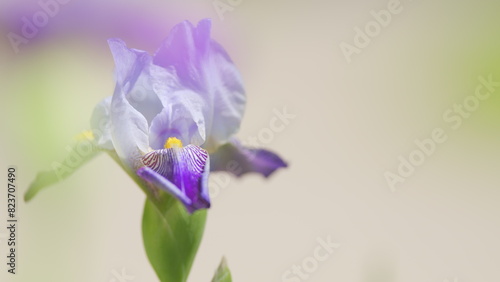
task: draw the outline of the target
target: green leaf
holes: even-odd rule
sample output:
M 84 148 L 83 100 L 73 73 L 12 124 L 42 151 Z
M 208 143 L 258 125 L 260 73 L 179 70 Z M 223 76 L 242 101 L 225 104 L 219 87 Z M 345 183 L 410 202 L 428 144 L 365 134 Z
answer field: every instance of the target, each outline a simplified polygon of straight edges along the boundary
M 152 201 L 150 197 L 146 200 L 144 210 L 142 225 L 143 239 L 146 252 L 150 262 L 161 282 L 185 282 L 187 279 L 203 235 L 207 214 L 206 210 L 199 210 L 190 215 L 183 205 L 171 196 L 161 191 L 160 192 L 159 200 Z
M 212 282 L 232 282 L 232 279 L 230 271 L 225 258 L 223 258 L 212 280 Z
M 32 182 L 24 196 L 26 202 L 30 201 L 36 194 L 45 188 L 58 182 L 66 178 L 72 174 L 81 166 L 97 155 L 101 151 L 95 143 L 93 138 L 87 131 L 77 136 L 76 142 L 65 159 L 61 162 L 53 162 L 51 165 L 52 169 L 50 170 L 39 172 L 33 182 Z

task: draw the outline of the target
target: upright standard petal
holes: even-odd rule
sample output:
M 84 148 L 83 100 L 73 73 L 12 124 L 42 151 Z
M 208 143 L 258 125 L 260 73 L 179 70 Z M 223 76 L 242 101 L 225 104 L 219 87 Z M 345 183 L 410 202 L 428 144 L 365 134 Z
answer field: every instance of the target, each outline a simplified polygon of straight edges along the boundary
M 196 29 L 188 20 L 174 26 L 160 48 L 157 51 L 154 56 L 153 63 L 168 69 L 173 69 L 183 85 L 197 91 L 202 91 L 205 89 L 203 75 L 201 65 L 204 55 L 203 49 L 199 49 L 196 47 L 207 43 L 200 42 L 196 34 Z
M 161 111 L 163 107 L 157 93 L 156 86 L 159 84 L 158 81 L 163 81 L 159 83 L 165 83 L 167 79 L 166 71 L 163 69 L 148 63 L 144 68 L 142 73 L 139 76 L 129 92 L 126 92 L 126 98 L 131 105 L 146 118 L 149 126 L 152 121 Z
M 209 91 L 213 93 L 213 118 L 209 128 L 210 135 L 207 141 L 206 147 L 211 149 L 219 146 L 229 141 L 230 137 L 238 132 L 244 112 L 246 103 L 246 98 L 241 75 L 222 46 L 212 40 L 210 47 L 209 63 L 207 63 L 205 72 L 208 76 Z
M 181 86 L 188 88 L 197 94 L 206 103 L 206 108 L 203 112 L 205 120 L 207 138 L 203 147 L 211 151 L 228 140 L 239 128 L 243 114 L 246 100 L 241 76 L 231 60 L 223 48 L 210 38 L 211 22 L 208 18 L 199 22 L 196 27 L 186 21 L 174 27 L 172 31 L 154 56 L 153 63 L 173 71 L 179 78 Z
M 211 154 L 211 171 L 227 171 L 239 176 L 251 172 L 256 172 L 261 174 L 266 177 L 270 176 L 274 172 L 278 169 L 288 167 L 287 163 L 281 159 L 278 155 L 270 151 L 263 149 L 248 148 L 241 145 L 239 141 L 232 139 L 232 140 L 218 149 L 215 153 Z
M 208 153 L 203 149 L 194 145 L 190 145 L 183 147 L 178 139 L 171 138 L 172 145 L 167 142 L 165 149 L 156 150 L 146 154 L 142 158 L 142 162 L 144 166 L 138 169 L 137 174 L 146 181 L 158 188 L 168 192 L 182 202 L 190 212 L 203 208 L 209 208 L 210 202 L 208 191 L 208 174 L 210 169 Z
M 152 64 L 152 58 L 147 52 L 139 50 L 128 48 L 124 42 L 118 39 L 110 39 L 108 42 L 115 61 L 115 75 L 117 83 L 121 86 L 126 98 L 131 105 L 145 117 L 149 125 L 152 120 L 161 110 L 162 106 L 157 94 L 158 92 L 172 84 L 175 80 L 174 76 L 165 69 L 156 65 Z
M 206 135 L 206 131 L 205 119 L 203 113 L 207 108 L 200 96 L 188 89 L 182 89 L 180 90 L 173 90 L 169 95 L 162 96 L 162 102 L 164 106 L 163 111 L 153 119 L 150 129 L 150 146 L 154 149 L 159 149 L 163 148 L 164 142 L 170 137 L 176 137 L 186 144 L 192 144 L 200 146 L 205 142 Z
M 127 93 L 131 90 L 147 64 L 151 61 L 151 56 L 147 52 L 139 50 L 127 48 L 126 44 L 121 39 L 112 38 L 107 41 L 113 56 L 115 64 L 115 79 L 118 84 L 122 85 L 123 91 Z
M 132 105 L 131 101 L 127 97 L 135 87 L 137 82 L 143 77 L 145 72 L 151 64 L 152 59 L 150 55 L 143 51 L 127 48 L 124 42 L 118 39 L 110 39 L 108 42 L 116 64 L 115 73 L 117 83 L 116 84 L 115 91 L 111 100 L 110 112 L 111 126 L 111 135 L 114 147 L 122 162 L 132 169 L 137 169 L 140 165 L 140 157 L 149 150 L 148 129 L 148 120 L 145 115 Z

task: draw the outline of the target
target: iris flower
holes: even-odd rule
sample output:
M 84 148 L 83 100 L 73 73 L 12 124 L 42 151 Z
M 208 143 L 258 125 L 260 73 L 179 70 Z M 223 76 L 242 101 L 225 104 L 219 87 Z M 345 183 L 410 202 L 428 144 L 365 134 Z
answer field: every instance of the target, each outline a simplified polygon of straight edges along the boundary
M 208 189 L 208 176 L 211 171 L 228 171 L 238 176 L 252 172 L 259 173 L 268 178 L 276 169 L 288 166 L 279 156 L 265 149 L 243 147 L 233 136 L 238 130 L 245 110 L 246 97 L 240 74 L 223 47 L 210 37 L 211 21 L 206 19 L 193 26 L 188 20 L 176 25 L 153 56 L 142 50 L 128 48 L 121 39 L 112 39 L 108 41 L 116 66 L 115 73 L 116 85 L 113 95 L 106 98 L 95 107 L 91 120 L 93 142 L 99 149 L 115 153 L 124 168 L 131 174 L 135 174 L 152 193 L 159 190 L 166 191 L 180 201 L 189 212 L 211 207 Z

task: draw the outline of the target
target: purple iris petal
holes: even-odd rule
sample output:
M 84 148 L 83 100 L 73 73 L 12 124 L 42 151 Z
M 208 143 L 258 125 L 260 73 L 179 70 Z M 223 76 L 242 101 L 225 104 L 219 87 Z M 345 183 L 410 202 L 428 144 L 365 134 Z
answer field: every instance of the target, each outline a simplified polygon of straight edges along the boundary
M 175 197 L 180 201 L 187 207 L 191 206 L 192 202 L 177 186 L 161 175 L 152 169 L 146 166 L 144 166 L 138 169 L 137 174 L 143 179 L 154 185 L 156 187 L 160 187 L 161 189 L 166 191 Z
M 215 153 L 211 154 L 211 171 L 227 171 L 239 176 L 251 172 L 256 172 L 268 177 L 277 169 L 287 167 L 287 164 L 276 154 L 264 149 L 256 149 L 244 147 L 237 140 L 233 139 L 231 141 L 220 147 Z
M 162 68 L 152 64 L 152 58 L 147 52 L 128 48 L 122 40 L 114 38 L 107 41 L 109 45 L 116 65 L 115 72 L 116 81 L 122 88 L 129 103 L 146 118 L 149 124 L 156 115 L 162 110 L 162 106 L 156 92 L 164 86 L 173 83 L 170 81 L 174 80 L 168 72 Z
M 204 102 L 205 107 L 201 113 L 204 117 L 207 137 L 203 147 L 212 152 L 218 146 L 228 141 L 231 135 L 235 134 L 239 128 L 243 114 L 246 101 L 242 79 L 238 70 L 222 46 L 210 38 L 211 21 L 207 18 L 199 22 L 197 26 L 193 26 L 190 22 L 186 21 L 176 25 L 162 45 L 155 54 L 153 60 L 154 64 L 173 71 L 176 75 L 181 86 L 192 91 Z M 166 96 L 171 95 L 167 92 Z
M 138 169 L 137 173 L 140 177 L 159 188 L 168 192 L 174 196 L 182 202 L 190 212 L 200 209 L 210 207 L 210 201 L 208 191 L 208 174 L 210 169 L 208 153 L 200 147 L 193 145 L 189 145 L 185 147 L 175 147 L 153 151 L 143 156 L 142 161 L 145 166 Z
M 192 91 L 187 89 L 172 91 L 168 96 L 162 97 L 162 102 L 164 106 L 163 110 L 152 121 L 150 129 L 150 146 L 154 149 L 161 149 L 168 137 L 175 137 L 181 140 L 185 144 L 193 144 L 199 146 L 205 142 L 206 135 L 205 128 L 205 120 L 203 115 L 203 111 L 205 107 L 204 100 L 198 95 Z
M 181 82 L 185 86 L 197 91 L 201 91 L 205 88 L 203 78 L 201 61 L 206 52 L 206 46 L 210 41 L 210 21 L 200 21 L 199 26 L 202 27 L 209 26 L 199 30 L 205 32 L 207 35 L 201 34 L 189 21 L 184 21 L 173 28 L 168 36 L 156 53 L 153 60 L 154 64 L 161 66 L 165 68 L 173 67 Z M 198 48 L 198 46 L 203 46 L 203 48 Z
M 129 49 L 123 41 L 119 39 L 113 38 L 108 40 L 108 43 L 112 53 L 116 67 L 115 70 L 115 77 L 117 83 L 123 86 L 123 90 L 127 93 L 130 91 L 145 68 L 151 60 L 151 56 L 147 52 L 135 49 Z
M 140 156 L 148 150 L 148 127 L 146 118 L 135 109 L 131 105 L 125 97 L 125 93 L 122 91 L 121 87 L 117 84 L 111 100 L 110 110 L 111 132 L 112 142 L 116 151 L 122 162 L 130 168 L 137 168 L 138 166 Z

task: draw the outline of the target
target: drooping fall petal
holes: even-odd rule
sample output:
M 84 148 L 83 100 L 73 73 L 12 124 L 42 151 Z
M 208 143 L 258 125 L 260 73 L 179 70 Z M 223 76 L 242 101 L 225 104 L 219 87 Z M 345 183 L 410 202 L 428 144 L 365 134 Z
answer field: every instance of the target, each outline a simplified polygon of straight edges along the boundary
M 286 162 L 281 159 L 278 155 L 268 150 L 251 148 L 244 147 L 239 141 L 232 139 L 231 141 L 220 147 L 215 153 L 211 154 L 211 171 L 227 171 L 239 176 L 247 173 L 254 172 L 259 173 L 266 177 L 270 176 L 274 172 L 279 168 L 283 168 L 288 166 Z
M 190 212 L 194 211 L 201 208 L 209 208 L 210 202 L 208 191 L 208 174 L 210 170 L 209 157 L 208 153 L 203 149 L 194 145 L 189 145 L 185 147 L 174 147 L 153 151 L 143 156 L 142 161 L 144 166 L 137 170 L 137 174 L 146 181 L 158 188 L 168 192 L 174 196 L 182 202 Z

